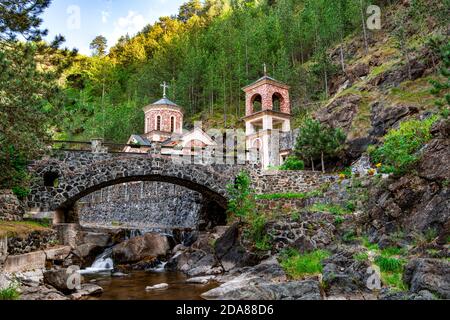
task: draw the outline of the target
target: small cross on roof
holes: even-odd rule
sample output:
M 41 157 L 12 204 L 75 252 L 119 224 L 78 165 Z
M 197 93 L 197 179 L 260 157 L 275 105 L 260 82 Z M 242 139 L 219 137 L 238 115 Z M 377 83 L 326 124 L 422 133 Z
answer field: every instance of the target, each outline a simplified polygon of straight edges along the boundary
M 166 93 L 166 89 L 170 88 L 170 87 L 166 82 L 165 80 L 163 83 L 164 84 L 159 85 L 163 88 L 163 97 L 165 98 L 167 97 Z

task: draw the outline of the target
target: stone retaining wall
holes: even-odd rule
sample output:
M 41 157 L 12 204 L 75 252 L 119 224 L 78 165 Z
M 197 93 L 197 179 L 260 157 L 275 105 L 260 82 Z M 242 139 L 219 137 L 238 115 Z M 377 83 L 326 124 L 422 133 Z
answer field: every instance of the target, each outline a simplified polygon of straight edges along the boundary
M 9 221 L 21 221 L 24 213 L 24 207 L 21 201 L 17 197 L 11 190 L 0 190 L 0 220 Z
M 12 255 L 16 255 L 29 253 L 35 251 L 46 249 L 50 246 L 58 243 L 58 236 L 56 230 L 49 230 L 45 231 L 35 231 L 31 233 L 25 238 L 17 237 L 9 237 L 7 240 L 7 246 L 8 254 Z
M 327 183 L 331 183 L 337 180 L 337 176 L 331 175 L 325 175 L 319 172 L 303 171 L 282 171 L 272 170 L 264 171 L 258 170 L 252 174 L 253 186 L 257 194 L 265 194 L 284 193 L 293 192 L 298 193 L 307 192 L 319 189 L 322 186 Z

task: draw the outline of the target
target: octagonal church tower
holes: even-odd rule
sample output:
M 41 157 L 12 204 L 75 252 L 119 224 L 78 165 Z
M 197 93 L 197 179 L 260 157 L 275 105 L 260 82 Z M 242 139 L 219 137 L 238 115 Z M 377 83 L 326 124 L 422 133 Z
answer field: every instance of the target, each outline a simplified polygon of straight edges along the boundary
M 183 133 L 183 112 L 181 107 L 168 99 L 165 94 L 162 99 L 143 108 L 145 115 L 145 132 L 144 134 L 147 139 L 152 142 L 163 142 L 177 134 L 180 135 Z

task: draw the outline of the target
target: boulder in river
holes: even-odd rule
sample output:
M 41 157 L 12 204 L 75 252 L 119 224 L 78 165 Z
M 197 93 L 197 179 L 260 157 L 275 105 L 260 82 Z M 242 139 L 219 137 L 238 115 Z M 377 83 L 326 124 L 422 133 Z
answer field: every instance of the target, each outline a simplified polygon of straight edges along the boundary
M 158 284 L 153 286 L 148 286 L 146 287 L 146 291 L 163 290 L 165 290 L 169 288 L 169 285 L 166 283 L 160 283 L 162 284 Z
M 119 264 L 132 264 L 146 259 L 166 256 L 170 248 L 169 242 L 166 236 L 155 233 L 148 233 L 143 236 L 134 238 L 123 242 L 115 246 L 112 253 L 114 261 Z

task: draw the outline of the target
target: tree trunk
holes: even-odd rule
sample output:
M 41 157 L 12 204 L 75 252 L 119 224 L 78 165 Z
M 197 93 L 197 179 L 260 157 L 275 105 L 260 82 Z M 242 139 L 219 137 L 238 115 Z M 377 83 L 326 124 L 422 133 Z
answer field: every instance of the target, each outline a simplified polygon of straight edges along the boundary
M 324 157 L 324 154 L 322 151 L 321 156 L 321 158 L 322 172 L 325 173 Z
M 363 29 L 364 41 L 365 49 L 365 53 L 367 54 L 369 49 L 368 48 L 368 42 L 366 26 L 365 19 L 363 4 L 363 0 L 360 0 L 361 12 L 362 23 Z
M 314 161 L 312 157 L 311 158 L 312 171 L 315 172 Z

